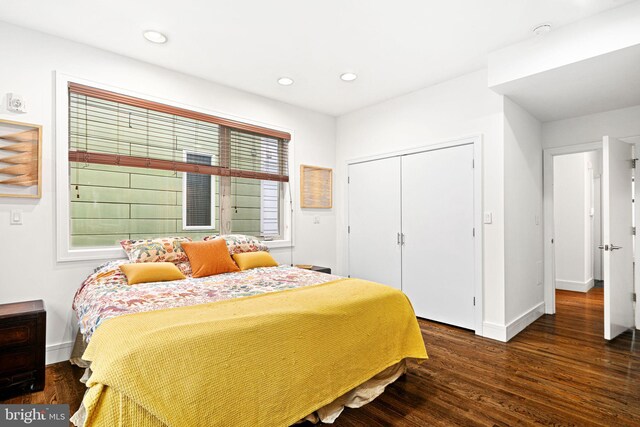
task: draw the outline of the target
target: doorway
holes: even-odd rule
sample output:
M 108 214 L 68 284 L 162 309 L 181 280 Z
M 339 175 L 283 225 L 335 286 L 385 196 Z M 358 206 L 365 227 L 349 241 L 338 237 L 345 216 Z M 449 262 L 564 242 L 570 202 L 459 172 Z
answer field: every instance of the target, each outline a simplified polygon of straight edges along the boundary
M 632 167 L 635 163 L 632 145 L 609 137 L 604 137 L 602 142 L 591 143 L 544 150 L 544 193 L 545 311 L 549 314 L 555 314 L 555 298 L 556 288 L 576 292 L 586 292 L 593 288 L 597 276 L 598 256 L 602 254 L 603 301 L 604 309 L 604 337 L 609 340 L 634 327 L 634 295 L 633 178 Z M 598 234 L 598 225 L 596 221 L 596 179 L 600 174 L 601 215 L 601 240 L 604 244 L 596 245 Z M 574 180 L 579 182 L 572 192 L 564 188 L 563 175 L 574 162 Z M 577 206 L 578 216 L 571 217 L 564 209 Z M 598 150 L 602 151 L 602 168 L 599 167 Z M 571 251 L 571 243 L 578 243 Z M 558 171 L 558 183 L 554 178 Z
M 602 244 L 602 222 L 600 192 L 602 168 L 602 150 L 577 153 L 554 156 L 554 241 L 555 283 L 556 289 L 585 293 L 596 287 L 602 287 L 602 252 L 599 248 Z

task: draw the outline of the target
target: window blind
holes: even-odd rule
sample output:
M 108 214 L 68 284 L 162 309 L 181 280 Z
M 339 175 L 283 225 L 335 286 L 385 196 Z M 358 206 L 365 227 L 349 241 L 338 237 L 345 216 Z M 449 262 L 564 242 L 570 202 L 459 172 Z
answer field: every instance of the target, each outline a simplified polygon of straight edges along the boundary
M 185 219 L 184 226 L 189 227 L 213 227 L 212 220 L 213 207 L 212 202 L 213 196 L 212 175 L 188 173 L 186 177 L 185 190 L 186 194 Z M 198 154 L 186 153 L 186 162 L 191 163 L 207 165 L 211 163 L 211 156 Z
M 179 108 L 77 84 L 69 83 L 69 161 L 78 163 L 136 167 L 200 174 L 288 182 L 288 143 L 291 136 L 287 133 Z M 184 156 L 185 152 L 211 156 L 211 164 L 188 160 L 195 157 Z

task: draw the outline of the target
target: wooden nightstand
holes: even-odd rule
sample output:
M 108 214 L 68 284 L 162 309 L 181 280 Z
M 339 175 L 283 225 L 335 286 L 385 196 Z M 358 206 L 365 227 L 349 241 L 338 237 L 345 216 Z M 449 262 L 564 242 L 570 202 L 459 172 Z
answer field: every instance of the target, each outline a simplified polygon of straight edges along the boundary
M 311 270 L 314 271 L 320 272 L 322 273 L 331 274 L 331 268 L 327 267 L 316 266 L 312 266 Z
M 43 300 L 38 300 L 0 305 L 0 397 L 5 398 L 23 393 L 43 390 L 45 375 L 45 351 L 46 313 Z
M 312 265 L 302 264 L 296 264 L 295 267 L 308 270 L 324 273 L 329 274 L 331 274 L 331 268 Z

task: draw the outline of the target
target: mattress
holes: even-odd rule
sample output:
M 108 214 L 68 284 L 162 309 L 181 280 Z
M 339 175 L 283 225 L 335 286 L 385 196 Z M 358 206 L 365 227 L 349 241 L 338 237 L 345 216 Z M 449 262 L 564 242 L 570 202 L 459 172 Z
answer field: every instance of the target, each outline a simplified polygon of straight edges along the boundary
M 337 280 L 338 276 L 283 265 L 276 267 L 259 268 L 233 273 L 229 273 L 201 278 L 192 278 L 188 263 L 178 265 L 188 278 L 177 281 L 146 283 L 129 286 L 119 266 L 130 262 L 125 260 L 116 260 L 101 265 L 85 280 L 75 296 L 73 306 L 77 316 L 80 332 L 88 343 L 98 326 L 106 320 L 118 316 L 156 310 L 202 304 L 310 286 Z

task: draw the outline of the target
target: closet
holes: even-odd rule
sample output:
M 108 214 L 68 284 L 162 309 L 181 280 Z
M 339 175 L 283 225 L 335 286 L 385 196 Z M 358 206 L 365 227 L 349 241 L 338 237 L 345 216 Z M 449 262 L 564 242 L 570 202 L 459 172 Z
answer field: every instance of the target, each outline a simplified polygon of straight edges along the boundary
M 474 144 L 464 144 L 455 146 L 349 164 L 348 195 L 349 276 L 375 281 L 401 289 L 410 298 L 417 316 L 469 329 L 474 329 L 475 297 L 474 164 Z
M 393 157 L 384 159 L 350 165 L 348 182 L 349 190 L 349 211 L 348 215 L 349 225 L 349 276 L 378 282 L 400 289 L 402 284 L 401 275 L 402 268 L 401 257 L 401 157 Z

